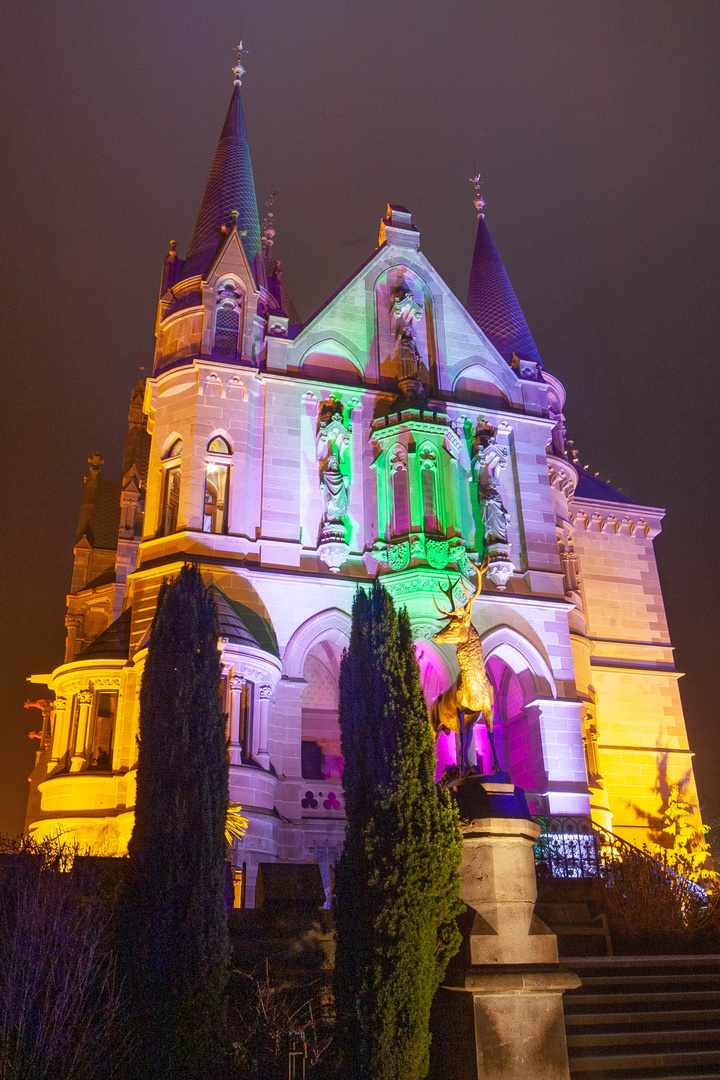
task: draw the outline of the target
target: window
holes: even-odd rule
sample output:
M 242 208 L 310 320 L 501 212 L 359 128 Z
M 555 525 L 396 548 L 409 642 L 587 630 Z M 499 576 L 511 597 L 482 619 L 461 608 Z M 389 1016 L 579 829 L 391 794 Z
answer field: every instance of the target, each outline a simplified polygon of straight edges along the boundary
M 301 766 L 303 779 L 310 780 L 324 780 L 324 756 L 322 747 L 318 742 L 313 740 L 303 739 L 301 743 Z
M 253 684 L 244 680 L 241 691 L 238 740 L 241 748 L 242 756 L 248 758 L 252 756 L 252 742 L 251 738 L 252 730 L 252 698 Z
M 215 357 L 221 359 L 236 360 L 238 351 L 239 325 L 239 313 L 233 301 L 228 301 L 219 306 L 216 312 L 215 329 L 215 337 L 213 353 Z
M 163 502 L 160 535 L 169 535 L 177 531 L 181 478 L 181 465 L 177 464 L 165 470 Z
M 95 712 L 92 731 L 92 740 L 88 757 L 88 768 L 100 771 L 110 771 L 112 767 L 112 747 L 118 699 L 117 692 L 100 692 L 95 695 Z
M 203 517 L 203 531 L 209 533 L 227 533 L 227 497 L 229 466 L 209 461 L 206 466 L 206 472 Z
M 421 473 L 422 500 L 423 520 L 423 528 L 425 533 L 433 533 L 437 531 L 437 520 L 435 510 L 435 478 L 434 471 L 430 468 L 424 468 Z
M 410 527 L 408 473 L 404 465 L 400 465 L 394 471 L 392 477 L 393 521 L 393 532 L 397 535 L 408 534 Z
M 209 452 L 221 454 L 231 454 L 231 449 L 226 439 L 221 436 L 215 436 L 208 444 L 207 449 Z
M 183 443 L 182 439 L 178 437 L 173 442 L 164 456 L 166 459 L 178 456 L 183 452 Z

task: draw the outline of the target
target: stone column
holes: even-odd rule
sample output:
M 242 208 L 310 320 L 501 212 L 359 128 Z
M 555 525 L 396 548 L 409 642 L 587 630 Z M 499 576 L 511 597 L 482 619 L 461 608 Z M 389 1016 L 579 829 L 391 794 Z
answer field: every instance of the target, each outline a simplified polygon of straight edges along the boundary
M 242 764 L 242 748 L 240 742 L 240 735 L 242 692 L 245 681 L 244 676 L 234 675 L 229 678 L 230 695 L 229 706 L 229 759 L 231 764 Z
M 77 696 L 78 710 L 77 729 L 74 748 L 72 748 L 72 754 L 70 772 L 78 772 L 85 768 L 87 755 L 87 742 L 89 717 L 93 696 L 92 688 L 81 691 Z
M 579 978 L 559 967 L 556 937 L 533 912 L 537 893 L 533 847 L 541 829 L 529 818 L 524 792 L 510 783 L 479 782 L 477 776 L 463 780 L 456 790 L 461 816 L 464 842 L 460 894 L 468 909 L 460 921 L 464 937 L 462 949 L 448 969 L 445 986 L 439 991 L 434 1008 L 434 1046 L 431 1078 L 438 1080 L 570 1080 L 562 1001 L 563 991 L 580 985 Z
M 258 746 L 256 756 L 258 761 L 265 769 L 269 769 L 270 759 L 268 744 L 269 718 L 269 706 L 272 693 L 272 686 L 264 684 L 259 686 L 258 691 Z
M 67 699 L 61 696 L 56 698 L 54 703 L 55 715 L 50 752 L 47 768 L 48 773 L 53 772 L 59 764 L 62 753 L 63 738 L 66 733 L 66 715 Z

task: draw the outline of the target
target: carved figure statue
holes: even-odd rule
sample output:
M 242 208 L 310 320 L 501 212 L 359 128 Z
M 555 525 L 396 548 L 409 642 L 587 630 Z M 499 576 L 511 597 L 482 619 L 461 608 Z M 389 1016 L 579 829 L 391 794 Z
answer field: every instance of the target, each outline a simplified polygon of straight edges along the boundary
M 481 591 L 483 574 L 487 571 L 488 561 L 486 557 L 479 568 L 475 567 L 477 574 L 476 591 L 471 595 L 460 578 L 467 600 L 462 607 L 456 608 L 452 582 L 448 578 L 448 590 L 442 589 L 453 607 L 448 611 L 443 611 L 435 601 L 436 609 L 450 621 L 434 635 L 434 641 L 455 645 L 460 672 L 454 683 L 432 703 L 429 720 L 436 738 L 442 729 L 456 734 L 458 745 L 459 766 L 462 775 L 475 771 L 468 757 L 474 724 L 482 718 L 487 728 L 492 754 L 493 773 L 501 770 L 496 753 L 493 731 L 494 715 L 494 692 L 485 668 L 480 638 L 471 621 L 472 604 Z
M 320 480 L 323 490 L 325 508 L 324 515 L 325 522 L 342 522 L 348 512 L 348 482 L 346 477 L 342 474 L 338 457 L 332 453 L 326 460 L 320 472 Z
M 324 403 L 320 414 L 316 439 L 316 450 L 319 480 L 323 495 L 323 516 L 321 530 L 321 541 L 344 542 L 347 538 L 346 520 L 349 506 L 349 479 L 342 471 L 341 460 L 347 450 L 350 432 L 343 420 L 343 409 L 340 402 L 332 400 Z
M 509 513 L 503 503 L 501 495 L 494 483 L 490 482 L 483 484 L 478 484 L 478 498 L 480 502 L 482 518 L 484 527 L 484 542 L 486 547 L 493 543 L 508 544 Z

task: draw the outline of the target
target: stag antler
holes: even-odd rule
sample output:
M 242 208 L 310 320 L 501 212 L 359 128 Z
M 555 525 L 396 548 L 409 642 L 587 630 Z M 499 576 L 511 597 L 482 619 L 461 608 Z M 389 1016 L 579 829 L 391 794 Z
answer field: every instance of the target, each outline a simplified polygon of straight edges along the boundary
M 433 600 L 438 611 L 442 616 L 447 617 L 455 613 L 456 611 L 456 605 L 454 595 L 454 587 L 451 581 L 450 577 L 448 577 L 448 588 L 444 590 L 443 586 L 439 586 L 440 591 L 447 597 L 451 604 L 451 608 L 450 611 L 444 611 L 437 603 L 437 602 L 433 596 Z
M 464 606 L 472 605 L 473 601 L 480 595 L 482 587 L 482 577 L 489 565 L 489 558 L 486 554 L 481 564 L 479 567 L 470 560 L 468 560 L 475 571 L 477 576 L 477 582 L 475 592 L 471 595 L 462 578 L 459 579 L 466 596 L 466 603 Z

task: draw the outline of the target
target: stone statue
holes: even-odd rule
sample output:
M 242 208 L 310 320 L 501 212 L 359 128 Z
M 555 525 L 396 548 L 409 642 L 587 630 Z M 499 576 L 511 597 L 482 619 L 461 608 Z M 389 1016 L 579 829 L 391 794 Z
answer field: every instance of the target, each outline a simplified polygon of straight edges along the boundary
M 343 523 L 348 513 L 348 480 L 342 473 L 338 457 L 331 453 L 320 470 L 320 482 L 323 489 L 324 501 L 324 523 Z
M 430 708 L 430 722 L 436 737 L 441 730 L 455 733 L 457 738 L 459 773 L 463 776 L 477 771 L 468 760 L 474 725 L 481 717 L 487 728 L 492 754 L 493 773 L 500 772 L 493 735 L 494 712 L 494 692 L 485 668 L 482 647 L 479 636 L 471 621 L 472 604 L 481 591 L 483 574 L 487 571 L 488 562 L 487 557 L 477 571 L 477 584 L 475 592 L 471 595 L 460 578 L 467 599 L 464 606 L 457 609 L 454 598 L 454 588 L 449 578 L 447 590 L 441 590 L 448 598 L 452 606 L 449 611 L 443 611 L 435 601 L 436 609 L 450 621 L 432 637 L 436 642 L 455 645 L 460 672 L 453 685 L 436 699 Z
M 478 495 L 484 528 L 484 541 L 486 548 L 491 544 L 508 544 L 509 514 L 503 503 L 500 493 L 493 482 L 488 482 L 484 484 L 478 484 Z

